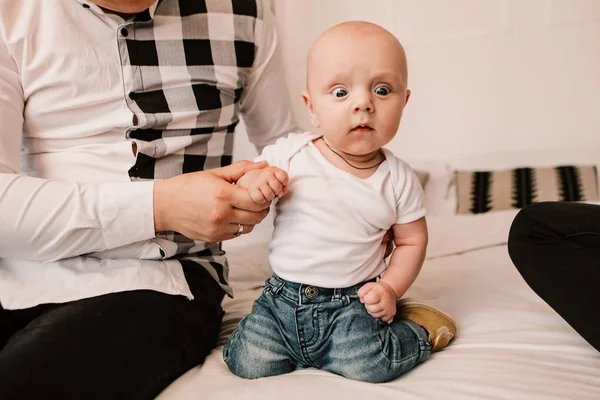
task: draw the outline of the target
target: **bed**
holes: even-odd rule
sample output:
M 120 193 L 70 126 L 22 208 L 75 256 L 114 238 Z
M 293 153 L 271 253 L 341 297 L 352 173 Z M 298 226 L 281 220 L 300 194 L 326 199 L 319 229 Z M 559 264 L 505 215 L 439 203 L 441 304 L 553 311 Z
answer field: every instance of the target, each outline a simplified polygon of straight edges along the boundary
M 446 310 L 457 321 L 459 332 L 449 347 L 401 378 L 386 384 L 361 383 L 316 370 L 300 370 L 287 375 L 250 381 L 232 376 L 222 359 L 222 345 L 260 293 L 264 279 L 270 275 L 266 247 L 270 233 L 268 220 L 251 233 L 226 243 L 235 298 L 224 300 L 225 316 L 219 345 L 203 364 L 186 373 L 159 396 L 159 400 L 220 399 L 300 400 L 340 398 L 347 400 L 386 399 L 600 399 L 600 355 L 530 289 L 509 260 L 506 244 L 509 227 L 517 210 L 501 210 L 478 215 L 457 215 L 459 198 L 454 179 L 456 171 L 495 170 L 523 167 L 554 167 L 562 165 L 593 165 L 600 171 L 598 92 L 600 9 L 597 2 L 440 1 L 422 2 L 381 0 L 375 1 L 348 0 L 302 1 L 273 0 L 280 30 L 282 55 L 295 116 L 305 130 L 312 128 L 300 94 L 305 88 L 305 57 L 311 43 L 324 29 L 343 20 L 368 20 L 386 27 L 403 40 L 409 61 L 412 95 L 403 118 L 400 133 L 388 146 L 395 154 L 430 176 L 425 186 L 430 234 L 428 257 L 419 276 L 407 295 Z M 234 159 L 252 159 L 256 154 L 242 131 L 235 141 Z
M 270 234 L 268 223 L 251 234 L 229 242 L 226 246 L 231 266 L 231 279 L 236 295 L 234 299 L 226 299 L 224 305 L 226 311 L 219 346 L 212 352 L 203 365 L 193 368 L 159 395 L 158 400 L 219 399 L 280 399 L 295 400 L 341 398 L 349 400 L 382 399 L 600 399 L 600 355 L 530 289 L 513 266 L 507 253 L 506 236 L 517 210 L 508 210 L 480 215 L 429 216 L 430 241 L 428 256 L 421 273 L 407 295 L 443 309 L 453 316 L 459 327 L 459 334 L 447 349 L 433 355 L 430 360 L 397 380 L 383 384 L 372 384 L 353 381 L 319 370 L 299 370 L 287 375 L 255 380 L 244 380 L 231 374 L 222 360 L 222 346 L 241 318 L 250 311 L 253 300 L 259 296 L 263 282 L 270 274 L 267 258 L 266 244 Z

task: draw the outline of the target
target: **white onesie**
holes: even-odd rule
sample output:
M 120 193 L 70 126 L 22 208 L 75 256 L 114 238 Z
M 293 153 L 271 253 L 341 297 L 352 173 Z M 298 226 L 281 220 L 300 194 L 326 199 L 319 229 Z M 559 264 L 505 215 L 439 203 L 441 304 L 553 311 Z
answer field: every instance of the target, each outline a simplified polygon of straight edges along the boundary
M 285 280 L 328 288 L 347 287 L 380 275 L 385 269 L 383 235 L 393 225 L 413 222 L 426 214 L 423 191 L 417 177 L 409 165 L 396 157 L 388 149 L 383 149 L 386 159 L 369 178 L 362 179 L 337 168 L 327 161 L 312 141 L 322 135 L 311 133 L 294 133 L 265 148 L 257 160 L 265 160 L 271 165 L 285 170 L 289 176 L 288 193 L 277 201 L 273 236 L 269 246 L 269 261 L 274 272 Z

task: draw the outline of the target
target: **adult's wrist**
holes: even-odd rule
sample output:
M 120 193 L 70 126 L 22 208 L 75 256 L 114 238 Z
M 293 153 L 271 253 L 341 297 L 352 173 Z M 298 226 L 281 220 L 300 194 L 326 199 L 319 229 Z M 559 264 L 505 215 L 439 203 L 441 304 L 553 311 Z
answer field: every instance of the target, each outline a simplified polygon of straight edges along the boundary
M 154 219 L 154 226 L 155 232 L 157 232 L 169 230 L 167 224 L 168 218 L 166 218 L 166 214 L 168 209 L 167 202 L 169 198 L 167 188 L 168 184 L 167 180 L 155 180 L 153 188 L 153 197 Z

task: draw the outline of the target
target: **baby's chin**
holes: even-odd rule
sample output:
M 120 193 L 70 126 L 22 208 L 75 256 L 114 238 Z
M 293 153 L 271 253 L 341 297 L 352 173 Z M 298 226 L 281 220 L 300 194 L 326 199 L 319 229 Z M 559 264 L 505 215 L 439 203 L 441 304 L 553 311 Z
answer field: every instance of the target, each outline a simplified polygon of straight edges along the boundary
M 343 149 L 344 153 L 354 156 L 359 157 L 368 157 L 379 150 L 382 147 L 375 143 L 371 145 L 349 146 Z
M 353 154 L 368 154 L 379 149 L 389 142 L 384 140 L 374 135 L 370 134 L 360 135 L 353 134 L 353 136 L 346 141 L 346 148 L 352 151 Z

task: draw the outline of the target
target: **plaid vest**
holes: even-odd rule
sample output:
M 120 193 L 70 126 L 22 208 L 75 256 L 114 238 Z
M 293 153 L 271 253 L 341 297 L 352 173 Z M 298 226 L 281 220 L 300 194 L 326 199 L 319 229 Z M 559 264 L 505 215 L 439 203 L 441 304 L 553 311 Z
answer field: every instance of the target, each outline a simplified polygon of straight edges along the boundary
M 124 90 L 128 106 L 134 112 L 136 129 L 129 130 L 127 134 L 137 145 L 137 160 L 128 172 L 132 180 L 166 179 L 183 173 L 199 171 L 229 165 L 232 159 L 234 129 L 239 121 L 239 101 L 249 72 L 255 57 L 255 29 L 258 20 L 262 19 L 262 2 L 253 0 L 160 0 L 152 19 L 148 10 L 122 26 L 118 35 L 118 43 L 125 85 Z M 232 292 L 227 283 L 228 267 L 220 243 L 207 243 L 192 240 L 176 232 L 158 232 L 157 239 L 164 251 L 164 257 L 192 261 L 204 267 L 230 296 Z

